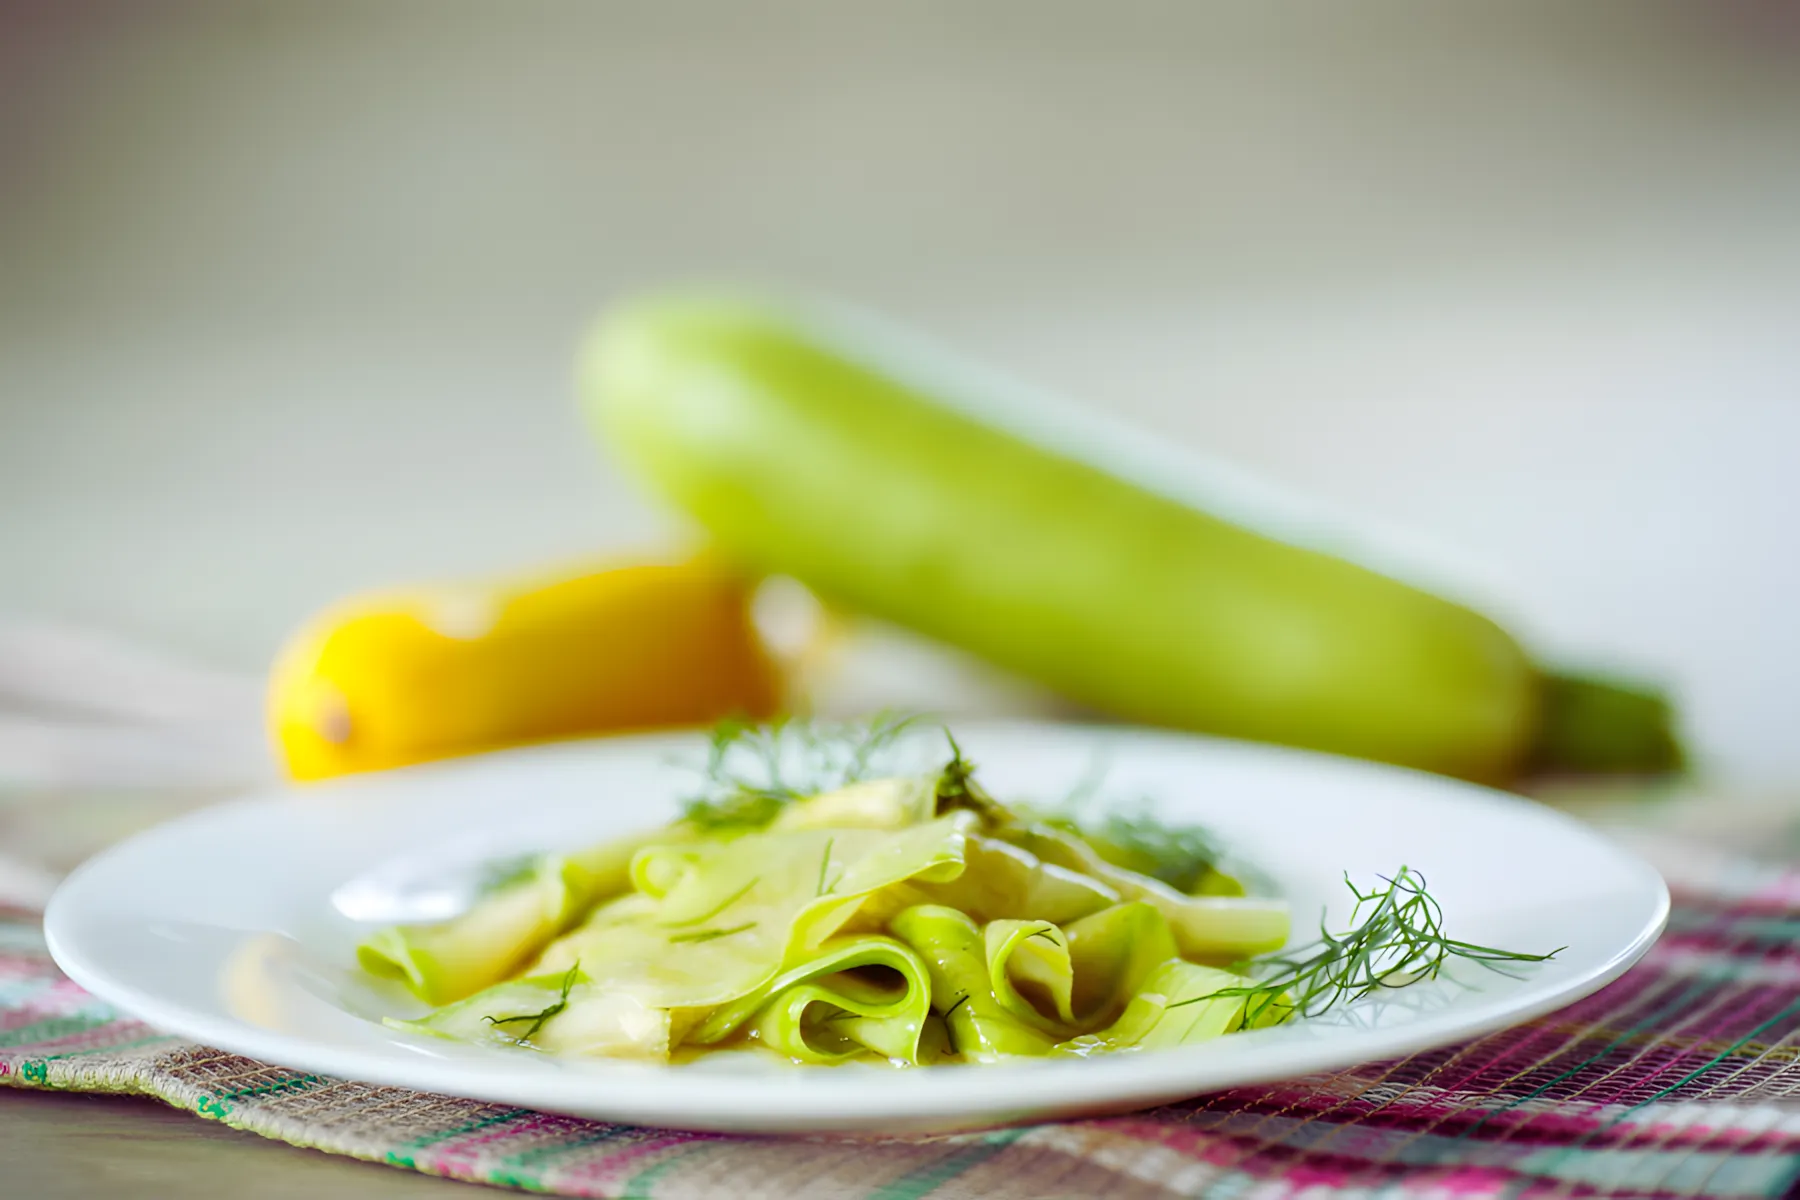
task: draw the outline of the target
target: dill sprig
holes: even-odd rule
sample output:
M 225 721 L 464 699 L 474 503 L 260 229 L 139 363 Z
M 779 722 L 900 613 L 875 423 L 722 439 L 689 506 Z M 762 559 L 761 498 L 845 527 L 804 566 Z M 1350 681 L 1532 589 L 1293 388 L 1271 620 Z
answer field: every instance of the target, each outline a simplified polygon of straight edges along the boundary
M 1472 960 L 1501 971 L 1497 964 L 1541 962 L 1554 958 L 1565 946 L 1544 954 L 1511 951 L 1454 939 L 1444 934 L 1442 905 L 1428 892 L 1424 875 L 1403 865 L 1393 876 L 1377 876 L 1381 883 L 1363 891 L 1346 874 L 1345 881 L 1355 900 L 1348 930 L 1333 934 L 1321 919 L 1319 940 L 1294 950 L 1272 954 L 1245 964 L 1246 973 L 1261 976 L 1257 981 L 1177 1002 L 1171 1008 L 1217 998 L 1245 996 L 1244 1027 L 1296 1017 L 1312 1017 L 1379 991 L 1437 978 L 1450 959 Z
M 935 784 L 935 810 L 938 816 L 955 809 L 969 809 L 989 821 L 1004 817 L 1007 821 L 1013 819 L 974 779 L 975 765 L 965 758 L 953 734 L 947 727 L 942 730 L 952 755 L 942 768 Z
M 1101 793 L 1106 771 L 1103 763 L 1095 763 L 1056 807 L 1041 818 L 1048 824 L 1080 837 L 1108 862 L 1157 879 L 1181 892 L 1212 891 L 1217 885 L 1224 894 L 1242 894 L 1243 888 L 1223 873 L 1221 864 L 1227 857 L 1212 833 L 1201 825 L 1168 822 L 1155 815 L 1149 798 L 1141 796 L 1132 804 L 1103 801 Z M 1091 810 L 1102 803 L 1108 810 L 1096 816 Z
M 1183 892 L 1192 892 L 1211 873 L 1217 870 L 1224 855 L 1208 830 L 1198 825 L 1166 823 L 1151 815 L 1146 807 L 1135 810 L 1111 812 L 1098 821 L 1080 826 L 1084 836 L 1104 858 L 1151 876 Z
M 884 712 L 863 723 L 818 722 L 788 717 L 759 727 L 733 718 L 722 722 L 711 731 L 701 790 L 684 802 L 683 817 L 703 829 L 756 828 L 767 825 L 789 803 L 866 779 L 917 717 Z
M 484 896 L 522 884 L 534 879 L 544 862 L 544 856 L 540 854 L 522 854 L 482 864 L 475 888 L 477 896 Z
M 503 1017 L 483 1016 L 482 1020 L 495 1027 L 523 1021 L 531 1022 L 524 1032 L 516 1037 L 516 1042 L 525 1043 L 551 1018 L 564 1011 L 579 971 L 579 959 L 569 969 L 561 981 L 558 1000 L 536 1013 L 515 1015 Z
M 711 731 L 701 790 L 684 802 L 683 818 L 708 833 L 765 828 L 790 803 L 873 777 L 893 767 L 897 744 L 921 719 L 916 715 L 881 713 L 863 724 L 786 719 L 762 726 L 727 719 Z M 1155 878 L 1185 892 L 1241 894 L 1243 888 L 1218 868 L 1222 855 L 1212 835 L 1201 826 L 1165 823 L 1153 815 L 1147 800 L 1091 818 L 1077 811 L 1093 800 L 1101 780 L 1091 771 L 1057 810 L 1043 817 L 1050 824 L 1081 837 L 1109 862 Z M 974 811 L 988 828 L 1018 823 L 1020 815 L 997 801 L 976 781 L 976 770 L 949 729 L 942 730 L 950 754 L 934 779 L 935 810 L 939 815 L 959 808 Z

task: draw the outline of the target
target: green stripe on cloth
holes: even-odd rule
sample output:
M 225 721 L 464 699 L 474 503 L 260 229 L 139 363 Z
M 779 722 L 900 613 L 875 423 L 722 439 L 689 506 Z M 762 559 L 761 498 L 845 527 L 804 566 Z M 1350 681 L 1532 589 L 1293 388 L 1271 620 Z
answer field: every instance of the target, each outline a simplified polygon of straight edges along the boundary
M 1729 1151 L 1706 1152 L 1556 1148 L 1541 1150 L 1516 1164 L 1529 1177 L 1555 1180 L 1566 1185 L 1602 1189 L 1601 1194 L 1656 1195 L 1693 1195 L 1700 1184 L 1707 1188 L 1700 1196 L 1745 1199 L 1785 1196 L 1800 1167 L 1800 1155 L 1748 1156 Z
M 91 1015 L 49 1018 L 27 1025 L 0 1033 L 0 1048 L 48 1043 L 95 1030 L 116 1022 L 117 1016 L 108 1010 Z
M 455 1138 L 534 1114 L 528 1109 L 514 1108 L 459 1125 L 420 1136 L 402 1144 L 387 1153 L 386 1160 L 392 1164 L 412 1167 L 416 1166 L 416 1153 L 433 1147 Z
M 1682 1011 L 1697 998 L 1714 988 L 1715 980 L 1705 979 L 1690 984 L 1672 1001 L 1664 1001 L 1653 1006 L 1637 1021 L 1621 1029 L 1597 1051 L 1566 1069 L 1532 1090 L 1486 1113 L 1458 1136 L 1458 1140 L 1470 1139 L 1492 1119 L 1519 1108 L 1542 1096 L 1556 1086 L 1601 1061 L 1620 1046 L 1638 1037 L 1651 1033 L 1658 1022 L 1665 1019 L 1669 1013 Z
M 700 1153 L 715 1149 L 715 1144 L 709 1142 L 681 1144 L 670 1148 L 667 1155 L 633 1175 L 618 1194 L 619 1200 L 653 1200 L 655 1187 L 665 1177 Z
M 1631 1108 L 1603 1128 L 1610 1128 L 1632 1114 L 1669 1095 L 1702 1076 L 1751 1043 L 1761 1034 L 1780 1023 L 1800 1015 L 1800 1001 L 1796 1001 L 1778 1013 L 1755 1026 L 1736 1041 L 1693 1072 L 1674 1083 L 1665 1087 Z
M 1729 1153 L 1703 1155 L 1685 1151 L 1669 1156 L 1657 1152 L 1613 1147 L 1591 1150 L 1589 1146 L 1636 1114 L 1713 1070 L 1768 1029 L 1800 1015 L 1800 1001 L 1795 1001 L 1747 1031 L 1735 1042 L 1681 1078 L 1601 1124 L 1574 1143 L 1549 1152 L 1533 1165 L 1533 1171 L 1584 1185 L 1599 1182 L 1663 1192 L 1685 1190 L 1670 1183 L 1674 1175 L 1693 1174 L 1697 1183 L 1711 1179 L 1715 1191 L 1726 1185 L 1738 1190 L 1723 1192 L 1728 1195 L 1767 1195 L 1766 1189 L 1792 1177 L 1800 1160 L 1800 1154 L 1739 1161 Z M 1667 1164 L 1651 1164 L 1662 1172 L 1643 1171 L 1641 1163 L 1667 1156 Z M 1704 1172 L 1695 1164 L 1706 1159 Z
M 228 1092 L 217 1098 L 223 1101 L 229 1102 L 262 1095 L 270 1095 L 281 1092 L 294 1092 L 303 1091 L 325 1082 L 321 1076 L 307 1074 L 291 1076 L 265 1084 L 247 1087 Z
M 868 1193 L 865 1200 L 920 1200 L 967 1171 L 998 1154 L 1025 1135 L 1028 1129 L 1008 1129 L 987 1135 L 978 1143 L 962 1147 L 935 1161 L 918 1168 Z
M 503 1168 L 514 1170 L 549 1160 L 574 1150 L 599 1145 L 631 1136 L 637 1132 L 630 1126 L 611 1125 L 570 1138 L 551 1142 L 504 1157 L 498 1163 Z

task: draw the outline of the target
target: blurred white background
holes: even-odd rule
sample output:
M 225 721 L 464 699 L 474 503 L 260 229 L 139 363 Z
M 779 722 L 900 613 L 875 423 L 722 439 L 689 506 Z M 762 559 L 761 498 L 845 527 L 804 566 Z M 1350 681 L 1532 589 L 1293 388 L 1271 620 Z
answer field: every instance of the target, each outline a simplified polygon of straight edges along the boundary
M 1036 381 L 1436 545 L 1496 611 L 1548 652 L 1634 667 L 1675 684 L 1706 755 L 1740 776 L 1794 776 L 1800 573 L 1800 25 L 1793 5 L 1516 4 L 1433 10 L 1395 6 L 1019 3 L 144 6 L 5 5 L 0 41 L 0 613 L 82 622 L 243 673 L 262 669 L 286 629 L 338 593 L 398 579 L 479 572 L 645 543 L 665 524 L 591 444 L 573 409 L 569 362 L 580 329 L 612 295 L 671 278 L 742 276 L 831 289 L 909 320 Z

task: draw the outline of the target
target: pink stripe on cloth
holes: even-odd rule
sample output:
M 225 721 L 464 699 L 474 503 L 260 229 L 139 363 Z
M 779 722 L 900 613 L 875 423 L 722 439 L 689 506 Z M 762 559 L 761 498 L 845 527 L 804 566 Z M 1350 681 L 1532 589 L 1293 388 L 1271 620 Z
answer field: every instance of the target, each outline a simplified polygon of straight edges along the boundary
M 461 1174 L 460 1168 L 481 1157 L 481 1150 L 496 1143 L 510 1141 L 557 1128 L 572 1119 L 557 1115 L 527 1112 L 516 1122 L 499 1123 L 478 1131 L 451 1139 L 433 1148 L 425 1155 L 417 1156 L 421 1164 L 431 1171 Z
M 710 1135 L 670 1133 L 665 1135 L 645 1138 L 606 1156 L 578 1163 L 558 1178 L 559 1185 L 572 1186 L 578 1183 L 599 1187 L 623 1181 L 637 1172 L 645 1160 L 669 1149 L 718 1139 Z

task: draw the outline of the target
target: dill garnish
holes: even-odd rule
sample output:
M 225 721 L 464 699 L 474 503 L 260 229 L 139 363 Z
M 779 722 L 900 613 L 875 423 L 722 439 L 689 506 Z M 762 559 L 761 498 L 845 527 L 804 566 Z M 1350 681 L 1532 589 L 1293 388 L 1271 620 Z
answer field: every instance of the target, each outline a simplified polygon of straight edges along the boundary
M 670 937 L 669 943 L 701 943 L 737 934 L 755 927 L 758 923 L 753 921 L 725 929 L 702 930 Z
M 1106 765 L 1096 761 L 1056 808 L 1042 817 L 1050 826 L 1083 838 L 1105 861 L 1154 878 L 1184 893 L 1242 894 L 1243 889 L 1221 871 L 1220 865 L 1225 856 L 1212 833 L 1203 826 L 1168 822 L 1155 816 L 1148 796 L 1124 805 L 1102 799 Z M 1092 812 L 1098 804 L 1111 810 L 1095 816 Z
M 1098 822 L 1081 827 L 1085 838 L 1108 860 L 1151 876 L 1183 892 L 1192 892 L 1217 866 L 1223 856 L 1209 831 L 1199 826 L 1167 823 L 1152 817 L 1146 809 L 1110 812 Z
M 683 803 L 683 818 L 706 832 L 761 828 L 769 824 L 788 804 L 865 780 L 885 765 L 884 760 L 919 717 L 885 712 L 864 723 L 822 723 L 788 718 L 760 727 L 729 718 L 711 731 L 702 789 Z M 936 811 L 940 815 L 956 808 L 969 809 L 991 820 L 1005 811 L 973 781 L 974 765 L 966 759 L 951 732 L 943 730 L 952 755 L 939 772 L 934 786 Z
M 480 877 L 476 885 L 477 895 L 484 896 L 529 881 L 536 875 L 544 861 L 544 856 L 537 854 L 522 854 L 482 864 Z
M 827 873 L 831 862 L 831 856 L 835 841 L 835 837 L 827 840 L 820 865 L 818 881 L 815 896 L 823 896 L 826 892 Z
M 576 961 L 561 980 L 559 999 L 537 1013 L 516 1015 L 504 1017 L 483 1016 L 482 1020 L 495 1027 L 522 1021 L 531 1021 L 530 1025 L 515 1040 L 521 1043 L 526 1042 L 550 1019 L 565 1009 L 579 970 L 579 960 Z
M 713 908 L 697 916 L 665 923 L 666 928 L 678 928 L 701 923 L 720 914 L 748 894 L 761 880 L 761 875 L 753 878 Z
M 1064 944 L 1060 938 L 1050 929 L 1039 929 L 1028 935 L 1026 940 L 1036 937 L 1042 937 L 1049 941 L 1054 945 L 1060 947 Z
M 974 780 L 975 765 L 966 759 L 952 733 L 946 727 L 943 731 L 951 752 L 951 757 L 941 770 L 935 785 L 936 813 L 940 815 L 955 809 L 969 809 L 988 819 L 1000 814 L 1000 807 Z
M 943 1018 L 947 1021 L 950 1016 L 953 1012 L 970 998 L 970 993 L 965 993 L 943 1012 Z
M 1540 962 L 1554 958 L 1563 948 L 1544 953 L 1517 952 L 1456 940 L 1444 934 L 1441 904 L 1427 891 L 1423 875 L 1403 865 L 1393 876 L 1377 876 L 1384 885 L 1361 890 L 1346 876 L 1344 881 L 1355 899 L 1348 930 L 1334 934 L 1321 922 L 1319 941 L 1251 961 L 1246 968 L 1263 976 L 1257 982 L 1226 988 L 1168 1005 L 1170 1009 L 1212 999 L 1239 996 L 1246 998 L 1243 1026 L 1251 1027 L 1264 1021 L 1317 1016 L 1342 1003 L 1359 1000 L 1379 990 L 1398 988 L 1437 977 L 1451 958 L 1474 960 L 1499 971 L 1495 964 Z
M 707 761 L 701 770 L 705 780 L 699 792 L 684 802 L 683 817 L 703 829 L 756 828 L 767 825 L 788 803 L 865 780 L 915 720 L 915 716 L 883 713 L 864 723 L 829 723 L 786 718 L 761 727 L 730 718 L 718 724 L 710 734 Z

